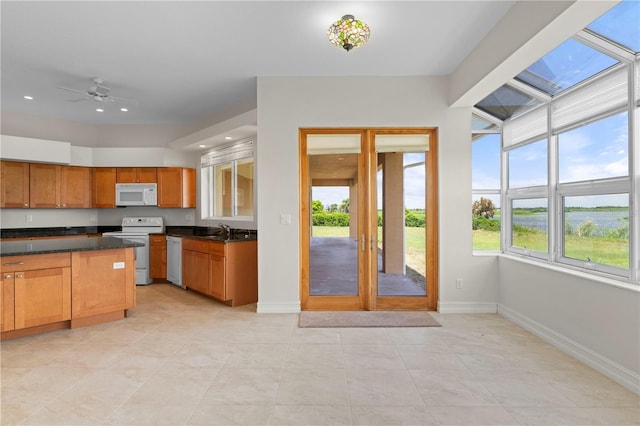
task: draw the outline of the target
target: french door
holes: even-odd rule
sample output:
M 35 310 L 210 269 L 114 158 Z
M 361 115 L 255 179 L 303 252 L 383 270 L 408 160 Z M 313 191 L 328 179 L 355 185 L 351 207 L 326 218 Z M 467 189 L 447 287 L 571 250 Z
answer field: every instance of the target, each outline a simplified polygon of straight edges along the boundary
M 437 165 L 436 161 L 437 131 L 433 128 L 390 129 L 300 129 L 300 253 L 301 301 L 303 310 L 346 310 L 437 309 Z

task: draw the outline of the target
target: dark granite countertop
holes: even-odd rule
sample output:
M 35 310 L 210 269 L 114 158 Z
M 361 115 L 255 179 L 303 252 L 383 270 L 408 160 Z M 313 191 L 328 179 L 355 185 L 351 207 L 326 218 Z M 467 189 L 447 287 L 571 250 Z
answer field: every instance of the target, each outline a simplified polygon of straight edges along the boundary
M 45 254 L 65 252 L 86 251 L 117 249 L 143 246 L 144 244 L 124 239 L 108 237 L 89 237 L 85 238 L 55 239 L 0 242 L 0 256 L 12 256 L 38 254 Z
M 235 229 L 231 229 L 228 235 L 220 228 L 196 227 L 189 227 L 167 226 L 165 230 L 166 235 L 185 238 L 203 239 L 204 240 L 226 242 L 234 242 L 253 241 L 257 240 L 257 231 L 253 230 Z
M 121 231 L 121 226 L 89 226 L 87 227 L 56 227 L 32 228 L 0 229 L 0 238 L 6 239 L 9 238 L 19 238 L 42 237 L 65 236 L 96 234 L 107 232 Z

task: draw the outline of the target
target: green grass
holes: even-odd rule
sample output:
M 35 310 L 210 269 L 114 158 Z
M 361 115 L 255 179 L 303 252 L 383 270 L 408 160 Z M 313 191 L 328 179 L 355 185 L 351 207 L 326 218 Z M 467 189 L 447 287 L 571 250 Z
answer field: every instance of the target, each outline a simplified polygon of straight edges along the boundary
M 593 262 L 624 268 L 629 268 L 629 253 L 628 240 L 604 238 L 592 238 L 567 235 L 565 241 L 565 256 L 576 259 L 585 260 L 590 257 Z M 424 275 L 425 271 L 425 229 L 405 227 L 405 232 L 407 265 Z M 500 232 L 481 230 L 474 230 L 473 235 L 473 250 L 500 250 Z M 515 236 L 515 245 L 519 247 L 527 247 L 529 250 L 547 252 L 547 242 L 546 233 L 540 232 L 527 232 Z M 349 237 L 349 227 L 313 227 L 313 236 L 324 237 Z M 378 228 L 379 239 L 382 240 L 381 227 Z
M 570 258 L 584 260 L 591 256 L 592 262 L 625 268 L 629 268 L 629 253 L 628 240 L 604 238 L 595 238 L 581 237 L 573 235 L 565 236 L 565 256 Z M 475 230 L 473 233 L 473 250 L 500 250 L 500 232 L 481 230 Z M 547 252 L 547 240 L 546 233 L 538 232 L 532 232 L 528 233 L 520 234 L 515 237 L 515 245 L 519 247 L 527 247 L 529 250 Z

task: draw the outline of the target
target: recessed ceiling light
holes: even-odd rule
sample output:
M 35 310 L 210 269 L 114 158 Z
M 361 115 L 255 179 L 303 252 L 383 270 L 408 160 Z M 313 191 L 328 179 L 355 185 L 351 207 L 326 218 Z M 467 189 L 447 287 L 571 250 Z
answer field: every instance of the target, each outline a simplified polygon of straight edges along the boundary
M 95 110 L 98 112 L 104 112 L 104 109 L 98 108 Z
M 200 148 L 204 148 L 207 146 L 205 145 L 200 144 L 199 146 Z
M 128 112 L 128 109 L 123 107 L 124 108 L 120 108 L 120 111 L 124 112 Z
M 223 139 L 228 140 L 232 140 L 232 137 L 228 136 L 227 136 Z
M 33 97 L 28 95 L 26 95 L 25 94 L 24 99 L 29 100 L 33 100 Z

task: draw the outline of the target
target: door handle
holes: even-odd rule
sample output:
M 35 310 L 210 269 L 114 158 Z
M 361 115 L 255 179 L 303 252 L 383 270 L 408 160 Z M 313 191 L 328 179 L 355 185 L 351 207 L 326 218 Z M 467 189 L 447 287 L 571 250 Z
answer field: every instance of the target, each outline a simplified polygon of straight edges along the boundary
M 375 237 L 371 236 L 370 241 L 370 249 L 373 253 L 374 249 L 374 238 Z
M 362 234 L 361 241 L 361 251 L 365 252 L 366 239 L 364 234 Z

